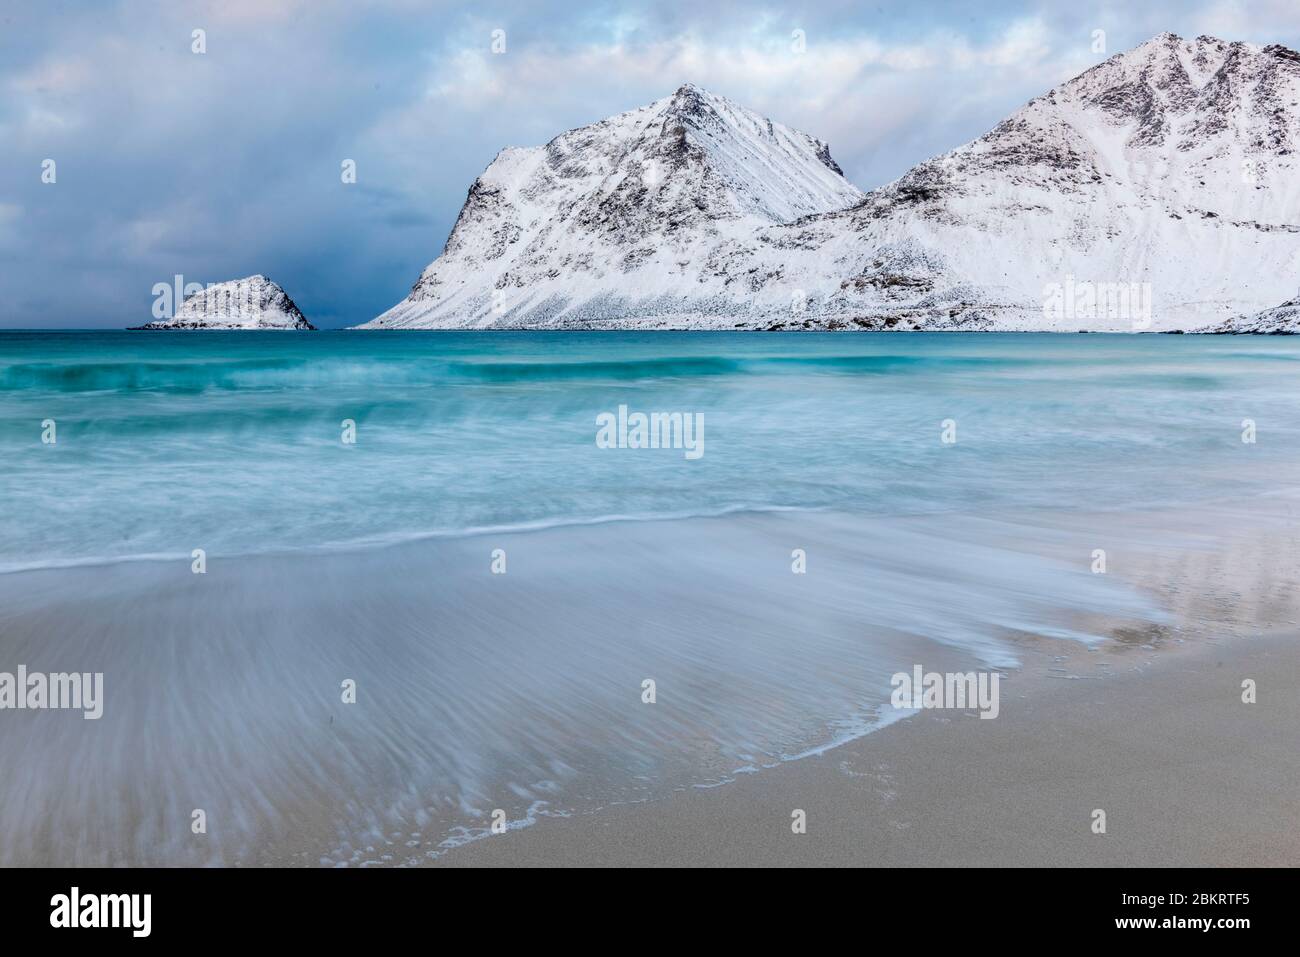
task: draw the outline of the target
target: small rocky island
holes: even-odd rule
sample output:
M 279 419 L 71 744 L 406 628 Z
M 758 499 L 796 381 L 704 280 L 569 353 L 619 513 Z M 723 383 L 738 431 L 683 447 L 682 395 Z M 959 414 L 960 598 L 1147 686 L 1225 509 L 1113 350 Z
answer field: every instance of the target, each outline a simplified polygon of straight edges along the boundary
M 159 318 L 133 330 L 315 330 L 313 326 L 279 285 L 261 274 L 216 284 L 186 297 L 173 316 Z

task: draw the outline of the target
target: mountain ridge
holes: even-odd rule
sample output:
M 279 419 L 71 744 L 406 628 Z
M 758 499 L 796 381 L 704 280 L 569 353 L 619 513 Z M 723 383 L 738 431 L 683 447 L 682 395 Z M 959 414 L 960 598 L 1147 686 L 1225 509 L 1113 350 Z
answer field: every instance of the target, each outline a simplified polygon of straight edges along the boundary
M 988 132 L 865 194 L 844 179 L 826 144 L 687 83 L 656 103 L 562 134 L 542 147 L 503 150 L 472 187 L 442 254 L 427 267 L 405 300 L 362 328 L 795 328 L 1160 331 L 1240 324 L 1291 299 L 1300 269 L 1300 190 L 1296 156 L 1300 132 L 1300 54 L 1276 44 L 1265 46 L 1165 33 L 1109 58 L 1027 102 Z M 1058 294 L 1078 286 L 1083 298 Z

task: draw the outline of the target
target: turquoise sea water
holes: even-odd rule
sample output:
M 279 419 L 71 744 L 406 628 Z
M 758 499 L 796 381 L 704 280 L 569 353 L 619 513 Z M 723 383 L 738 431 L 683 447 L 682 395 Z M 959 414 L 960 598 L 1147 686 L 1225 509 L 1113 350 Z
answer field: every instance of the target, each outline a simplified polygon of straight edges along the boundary
M 789 508 L 833 508 L 893 515 L 1012 508 L 1125 509 L 1229 499 L 1278 490 L 1300 458 L 1300 340 L 1290 338 L 924 334 L 239 333 L 3 332 L 0 337 L 0 566 L 3 570 L 141 556 L 181 556 L 200 546 L 213 555 L 344 546 L 479 529 Z M 693 462 L 676 450 L 599 449 L 595 417 L 622 404 L 632 411 L 703 413 L 704 455 Z M 358 425 L 355 445 L 340 441 L 345 418 Z M 942 422 L 956 421 L 956 444 L 941 443 Z M 1256 422 L 1258 442 L 1242 443 L 1245 419 Z M 41 443 L 46 419 L 56 422 L 57 443 Z

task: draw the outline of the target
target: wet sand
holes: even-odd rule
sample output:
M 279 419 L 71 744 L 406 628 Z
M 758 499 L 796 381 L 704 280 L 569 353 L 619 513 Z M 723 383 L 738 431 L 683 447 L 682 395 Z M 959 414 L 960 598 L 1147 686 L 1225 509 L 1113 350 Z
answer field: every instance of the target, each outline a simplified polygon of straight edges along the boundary
M 551 819 L 459 848 L 436 860 L 442 866 L 1271 866 L 1300 865 L 1300 747 L 1300 637 L 1291 633 L 1155 654 L 1138 646 L 1070 656 L 1065 672 L 1078 678 L 1052 677 L 1063 662 L 1039 654 L 1004 686 L 1003 710 L 995 721 L 931 710 L 820 755 L 738 779 L 724 788 L 683 790 L 660 802 L 612 808 L 581 818 Z M 1241 702 L 1243 678 L 1258 681 L 1258 703 Z M 807 833 L 792 833 L 792 810 L 806 811 Z M 1106 834 L 1092 833 L 1093 810 L 1106 811 Z
M 355 866 L 513 864 L 1295 864 L 1297 683 L 1296 568 L 1289 506 L 1199 514 L 866 517 L 834 513 L 793 513 L 586 526 L 440 540 L 350 552 L 210 558 L 206 575 L 192 575 L 188 559 L 0 575 L 0 667 L 105 672 L 104 717 L 90 722 L 73 712 L 7 712 L 0 717 L 0 800 L 0 864 Z M 928 711 L 901 721 L 888 705 L 890 673 L 916 665 L 939 671 L 997 670 L 1005 674 L 997 719 Z M 1091 574 L 1088 557 L 1096 546 L 1108 549 L 1108 573 Z M 1259 680 L 1259 704 L 1240 703 L 1240 681 Z M 1092 809 L 1107 811 L 1108 834 L 1090 833 Z M 490 571 L 495 547 L 509 553 L 507 575 Z M 807 550 L 807 574 L 791 573 L 792 549 Z M 511 828 L 490 835 L 491 813 L 502 808 Z M 807 834 L 790 832 L 792 810 L 807 812 Z M 193 809 L 207 812 L 208 833 L 191 833 Z M 357 680 L 357 703 L 339 700 L 344 679 Z M 657 702 L 641 700 L 645 677 L 657 680 Z

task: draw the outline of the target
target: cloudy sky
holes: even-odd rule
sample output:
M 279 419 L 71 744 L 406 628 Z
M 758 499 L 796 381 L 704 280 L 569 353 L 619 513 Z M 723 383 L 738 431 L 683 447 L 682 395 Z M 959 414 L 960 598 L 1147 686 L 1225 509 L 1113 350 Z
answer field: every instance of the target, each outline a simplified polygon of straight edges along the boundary
M 409 0 L 187 0 L 165 3 L 101 0 L 0 1 L 0 328 L 123 326 L 149 320 L 153 285 L 181 273 L 187 282 L 215 282 L 261 272 L 279 281 L 317 326 L 332 327 L 367 321 L 402 298 L 423 267 L 438 254 L 472 180 L 504 145 L 539 145 L 560 132 L 660 98 L 688 80 L 825 140 L 850 180 L 867 189 L 889 181 L 917 162 L 980 135 L 1023 102 L 1105 57 L 1093 51 L 1093 30 L 1104 30 L 1109 55 L 1162 31 L 1300 46 L 1300 4 L 1293 0 L 1150 0 L 1144 3 L 870 2 L 749 3 L 692 1 L 451 3 Z M 355 160 L 357 183 L 341 183 L 340 163 Z M 43 162 L 55 160 L 55 183 L 42 182 Z M 505 53 L 491 51 L 495 30 L 505 30 Z M 206 53 L 192 52 L 197 28 L 205 31 Z M 803 54 L 791 49 L 795 29 L 807 38 Z

